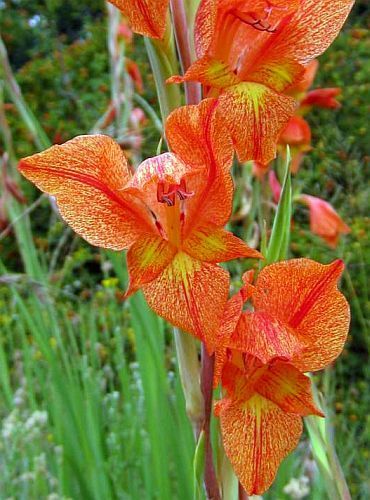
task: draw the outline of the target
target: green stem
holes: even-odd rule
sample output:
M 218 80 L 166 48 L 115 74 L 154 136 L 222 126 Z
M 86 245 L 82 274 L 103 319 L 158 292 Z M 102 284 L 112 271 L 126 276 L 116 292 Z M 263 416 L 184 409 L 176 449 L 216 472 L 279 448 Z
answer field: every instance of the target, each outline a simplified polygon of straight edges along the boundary
M 197 438 L 199 435 L 204 418 L 204 408 L 203 397 L 200 388 L 200 367 L 198 359 L 198 343 L 193 337 L 174 327 L 174 336 L 181 383 L 183 388 L 186 405 L 186 412 L 193 426 L 194 434 Z
M 175 50 L 172 42 L 167 44 L 161 41 L 151 40 L 144 38 L 145 44 L 155 81 L 163 124 L 170 113 L 172 111 L 181 105 L 181 95 L 178 85 L 172 84 L 166 84 L 167 79 L 177 73 L 177 65 L 175 57 Z
M 326 415 L 325 419 L 315 416 L 305 417 L 304 421 L 307 428 L 315 461 L 319 468 L 324 480 L 325 489 L 330 500 L 350 500 L 351 498 L 349 490 L 333 444 L 333 431 L 330 416 L 328 416 L 329 409 L 325 408 L 326 404 L 323 396 L 319 394 L 317 387 L 311 377 L 314 400 L 317 405 L 322 407 Z

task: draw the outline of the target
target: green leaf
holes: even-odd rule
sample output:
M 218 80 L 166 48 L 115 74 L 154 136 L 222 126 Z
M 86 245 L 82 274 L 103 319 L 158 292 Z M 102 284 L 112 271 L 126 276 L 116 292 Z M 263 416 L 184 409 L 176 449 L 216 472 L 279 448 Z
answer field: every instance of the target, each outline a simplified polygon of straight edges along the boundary
M 194 500 L 202 500 L 202 491 L 203 477 L 205 461 L 205 435 L 203 430 L 199 436 L 198 442 L 195 451 L 193 463 L 194 483 Z
M 274 221 L 266 257 L 266 264 L 270 264 L 277 261 L 286 259 L 288 251 L 290 235 L 290 230 L 292 211 L 292 190 L 291 185 L 290 162 L 291 159 L 289 147 L 288 146 L 287 150 L 284 180 L 280 199 Z

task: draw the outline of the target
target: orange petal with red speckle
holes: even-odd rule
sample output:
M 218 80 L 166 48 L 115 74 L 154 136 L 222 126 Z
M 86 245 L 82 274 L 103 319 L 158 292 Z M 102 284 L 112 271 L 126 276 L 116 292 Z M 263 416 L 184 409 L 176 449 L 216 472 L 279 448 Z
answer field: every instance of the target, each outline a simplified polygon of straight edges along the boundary
M 56 145 L 42 152 L 20 160 L 19 171 L 40 189 L 55 198 L 62 217 L 76 232 L 90 243 L 97 246 L 119 250 L 126 248 L 143 232 L 149 232 L 154 228 L 136 199 L 123 192 L 130 176 L 126 160 L 119 145 L 110 137 L 102 135 L 76 137 L 62 145 Z
M 275 92 L 261 84 L 255 83 L 241 83 L 224 91 L 219 97 L 220 106 L 225 122 L 228 126 L 240 161 L 254 160 L 263 164 L 269 163 L 276 155 L 276 147 L 279 135 L 293 114 L 297 104 L 293 98 Z
M 316 406 L 312 398 L 310 378 L 299 371 L 292 365 L 280 360 L 275 360 L 259 379 L 255 386 L 256 391 L 262 396 L 274 403 L 287 413 L 293 413 L 302 416 L 312 415 L 325 416 Z
M 174 257 L 176 253 L 176 249 L 166 240 L 158 236 L 148 235 L 142 237 L 131 246 L 127 254 L 127 262 L 130 280 L 129 288 L 126 294 L 127 296 L 133 293 L 144 285 L 156 279 L 163 270 L 167 267 Z
M 127 192 L 133 193 L 137 196 L 150 199 L 154 195 L 156 198 L 157 186 L 159 183 L 168 184 L 174 184 L 178 185 L 186 174 L 191 171 L 191 168 L 186 165 L 175 155 L 171 153 L 164 153 L 160 155 L 146 159 L 139 165 L 134 175 L 131 179 L 127 187 Z
M 249 495 L 256 495 L 264 493 L 269 487 L 273 481 L 281 462 L 297 445 L 302 432 L 302 420 L 300 416 L 283 412 L 280 408 L 260 395 L 256 394 L 243 404 L 239 401 L 226 398 L 217 403 L 216 411 L 219 416 L 220 420 L 223 443 L 225 451 L 241 484 Z
M 166 26 L 166 16 L 169 4 L 169 0 L 108 0 L 114 5 L 127 17 L 133 30 L 137 33 L 154 38 L 162 38 L 164 34 Z
M 278 323 L 282 325 L 304 346 L 301 350 L 296 352 L 292 358 L 292 364 L 302 372 L 320 370 L 332 362 L 342 351 L 349 329 L 350 313 L 348 303 L 337 287 L 337 282 L 344 269 L 343 261 L 338 260 L 328 265 L 323 265 L 309 259 L 295 259 L 270 265 L 264 268 L 258 277 L 252 299 L 254 307 L 258 314 L 268 316 Z
M 211 263 L 216 263 L 225 262 L 233 259 L 242 257 L 247 258 L 262 258 L 262 255 L 257 251 L 247 246 L 243 241 L 224 229 L 218 229 L 208 225 L 207 227 L 199 228 L 193 230 L 183 244 L 184 251 L 196 259 Z
M 218 102 L 214 99 L 206 99 L 196 106 L 186 106 L 176 109 L 168 118 L 166 124 L 166 137 L 171 150 L 188 166 L 198 174 L 187 178 L 187 189 L 195 194 L 186 201 L 186 210 L 184 232 L 185 239 L 195 227 L 209 225 L 224 226 L 230 217 L 232 209 L 233 183 L 230 173 L 233 157 L 233 148 L 230 136 L 221 115 L 218 110 Z
M 182 77 L 178 76 L 174 76 L 168 79 L 166 83 L 181 83 L 185 81 L 196 81 L 205 86 L 209 86 L 214 88 L 221 89 L 240 83 L 240 79 L 232 72 L 226 63 L 209 56 L 205 56 L 193 63 Z
M 263 363 L 267 363 L 274 358 L 282 357 L 290 361 L 296 353 L 301 352 L 304 347 L 303 343 L 294 333 L 275 317 L 265 312 L 256 310 L 256 312 L 245 312 L 241 317 L 235 330 L 229 340 L 228 347 L 250 354 L 260 359 Z
M 229 274 L 221 267 L 196 260 L 180 251 L 160 275 L 152 282 L 143 287 L 145 297 L 150 307 L 158 314 L 175 326 L 204 340 L 209 348 L 213 346 L 223 311 L 225 307 L 229 290 Z
M 302 64 L 307 64 L 309 61 L 323 53 L 331 44 L 337 36 L 345 21 L 354 3 L 354 0 L 304 0 L 292 19 L 276 37 L 273 46 L 273 51 L 294 59 Z

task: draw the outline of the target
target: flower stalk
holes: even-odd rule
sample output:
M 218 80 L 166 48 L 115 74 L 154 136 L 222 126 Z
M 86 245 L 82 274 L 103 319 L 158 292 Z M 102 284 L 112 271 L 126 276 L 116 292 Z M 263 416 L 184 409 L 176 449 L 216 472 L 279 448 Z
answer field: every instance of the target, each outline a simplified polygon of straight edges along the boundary
M 180 376 L 186 404 L 186 411 L 193 428 L 194 434 L 197 440 L 201 432 L 204 419 L 204 407 L 203 396 L 200 389 L 200 367 L 198 359 L 198 343 L 194 338 L 183 332 L 177 328 L 173 329 Z

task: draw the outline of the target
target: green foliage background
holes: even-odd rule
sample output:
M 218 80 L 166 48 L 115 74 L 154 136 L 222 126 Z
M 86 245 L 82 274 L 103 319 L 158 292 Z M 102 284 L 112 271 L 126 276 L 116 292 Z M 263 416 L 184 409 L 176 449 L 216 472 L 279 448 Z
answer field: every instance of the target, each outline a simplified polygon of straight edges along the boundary
M 139 295 L 130 307 L 122 303 L 122 290 L 126 282 L 121 259 L 93 249 L 66 229 L 45 200 L 31 215 L 32 237 L 44 270 L 54 258 L 48 288 L 32 280 L 25 272 L 21 262 L 19 246 L 12 233 L 0 241 L 3 277 L 0 281 L 0 416 L 2 420 L 0 446 L 0 498 L 95 498 L 191 498 L 193 445 L 173 356 L 172 336 L 165 325 L 147 310 Z M 315 86 L 342 87 L 342 108 L 336 111 L 315 109 L 308 118 L 313 130 L 313 150 L 306 158 L 294 183 L 294 190 L 322 197 L 333 204 L 352 230 L 335 251 L 329 250 L 322 241 L 309 233 L 307 209 L 296 206 L 291 248 L 292 256 L 310 257 L 324 263 L 342 257 L 347 265 L 342 287 L 351 304 L 352 316 L 351 333 L 343 355 L 334 368 L 318 379 L 333 415 L 336 447 L 354 498 L 366 500 L 370 496 L 368 463 L 370 430 L 368 384 L 369 308 L 367 272 L 370 264 L 369 223 L 369 76 L 369 8 L 366 1 L 358 1 L 344 31 L 320 61 L 320 68 Z M 42 1 L 2 0 L 0 4 L 0 31 L 8 50 L 11 64 L 27 102 L 52 141 L 61 142 L 89 130 L 105 111 L 110 99 L 109 64 L 106 46 L 106 19 L 104 2 L 97 0 Z M 36 151 L 14 105 L 7 99 L 6 112 L 19 158 Z M 152 78 L 141 39 L 137 38 L 128 55 L 138 63 L 144 77 L 146 100 L 158 110 Z M 290 498 L 281 490 L 293 473 L 298 476 L 305 451 L 302 447 L 284 467 L 272 498 Z M 158 136 L 153 126 L 147 125 L 143 150 L 143 157 L 155 154 Z M 40 195 L 27 183 L 22 186 L 30 203 Z M 319 485 L 314 485 L 309 497 L 315 500 L 327 497 Z M 34 417 L 37 411 L 49 411 L 47 420 L 41 415 Z M 24 431 L 34 424 L 35 434 Z

